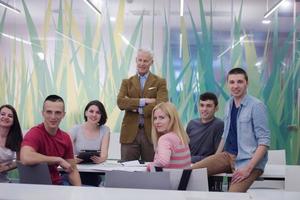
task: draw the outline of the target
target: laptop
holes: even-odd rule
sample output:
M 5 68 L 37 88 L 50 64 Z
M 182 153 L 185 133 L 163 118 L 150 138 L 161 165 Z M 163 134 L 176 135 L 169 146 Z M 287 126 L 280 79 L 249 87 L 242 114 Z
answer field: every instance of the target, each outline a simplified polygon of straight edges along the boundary
M 104 185 L 105 187 L 126 188 L 150 189 L 163 189 L 167 190 L 171 189 L 170 176 L 169 172 L 149 172 L 139 171 L 133 172 L 114 170 L 112 171 L 106 172 Z

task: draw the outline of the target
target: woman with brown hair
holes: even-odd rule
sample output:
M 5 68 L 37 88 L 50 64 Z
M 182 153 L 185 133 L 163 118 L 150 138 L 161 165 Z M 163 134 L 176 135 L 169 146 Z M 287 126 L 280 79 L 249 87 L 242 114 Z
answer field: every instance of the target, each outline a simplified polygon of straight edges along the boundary
M 0 108 L 0 182 L 9 182 L 9 180 L 7 176 L 8 171 L 16 168 L 16 164 L 15 159 L 19 160 L 20 158 L 20 148 L 22 140 L 22 133 L 16 111 L 11 105 L 2 105 Z

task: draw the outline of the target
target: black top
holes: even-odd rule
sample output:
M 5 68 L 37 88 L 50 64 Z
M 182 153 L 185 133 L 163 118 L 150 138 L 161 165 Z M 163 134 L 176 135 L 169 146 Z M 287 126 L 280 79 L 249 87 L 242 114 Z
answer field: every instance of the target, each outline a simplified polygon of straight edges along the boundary
M 225 143 L 224 150 L 234 155 L 236 155 L 238 154 L 237 137 L 237 117 L 239 109 L 240 108 L 237 108 L 233 100 L 233 103 L 231 111 L 230 126 L 228 135 Z

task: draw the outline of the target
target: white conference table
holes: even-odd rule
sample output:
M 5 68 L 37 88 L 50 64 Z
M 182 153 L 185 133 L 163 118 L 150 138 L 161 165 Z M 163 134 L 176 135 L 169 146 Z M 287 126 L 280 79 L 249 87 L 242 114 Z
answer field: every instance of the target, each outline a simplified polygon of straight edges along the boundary
M 254 192 L 242 193 L 216 192 L 187 191 L 165 190 L 156 190 L 113 188 L 64 186 L 44 185 L 18 184 L 8 183 L 0 183 L 0 199 L 11 200 L 51 200 L 55 199 L 70 200 L 80 200 L 84 199 L 103 200 L 154 200 L 166 199 L 179 200 L 300 200 L 300 192 L 289 192 L 282 190 L 274 190 L 270 191 L 260 190 Z
M 104 163 L 100 164 L 78 164 L 77 167 L 80 172 L 104 173 L 108 171 L 116 170 L 129 171 L 146 171 L 146 169 L 145 165 L 135 166 L 124 166 L 116 161 L 112 160 L 109 160 Z M 285 180 L 286 166 L 288 165 L 270 165 L 266 164 L 265 170 L 261 177 L 262 178 L 266 180 L 279 180 L 283 181 Z M 222 173 L 215 176 L 226 176 L 230 177 L 232 175 L 230 174 Z
M 81 164 L 77 165 L 78 170 L 81 172 L 87 172 L 101 174 L 105 174 L 105 172 L 110 171 L 116 170 L 127 171 L 146 171 L 146 169 L 145 165 L 133 166 L 124 166 L 116 161 L 109 160 L 104 163 L 100 164 Z M 285 182 L 286 166 L 288 165 L 269 165 L 267 164 L 264 172 L 260 178 L 257 180 L 261 183 L 256 183 L 255 187 L 264 187 L 268 188 L 270 183 L 268 182 L 263 182 L 269 180 L 274 181 L 277 183 L 272 183 L 274 188 L 274 184 L 279 188 L 284 188 Z M 227 177 L 231 178 L 232 174 L 221 173 L 213 176 L 220 176 Z M 218 182 L 220 183 L 214 183 L 219 185 L 219 190 L 223 190 L 222 187 L 222 183 Z M 267 186 L 265 185 L 263 184 L 267 184 Z M 259 185 L 256 184 L 261 184 Z
M 250 190 L 246 193 L 249 194 L 251 199 L 256 200 L 299 200 L 300 198 L 300 192 L 291 192 L 283 190 L 273 189 L 258 189 L 254 190 Z
M 119 163 L 115 160 L 107 160 L 106 162 L 99 164 L 77 164 L 78 171 L 81 172 L 101 173 L 103 174 L 108 171 L 118 170 L 125 171 L 146 171 L 146 166 L 145 164 L 128 166 L 124 166 L 123 164 Z
M 288 165 L 269 165 L 267 164 L 265 168 L 265 170 L 261 177 L 267 180 L 267 179 L 274 180 L 284 180 L 286 175 L 286 166 Z
M 285 179 L 286 170 L 286 166 L 289 166 L 287 165 L 269 165 L 267 164 L 265 168 L 264 173 L 259 177 L 265 180 L 275 180 L 284 181 Z M 220 173 L 213 176 L 224 176 L 231 177 L 232 175 L 233 174 L 224 173 Z
M 265 168 L 264 173 L 259 177 L 262 178 L 265 180 L 277 180 L 284 181 L 285 178 L 286 168 L 289 165 L 269 165 L 267 164 Z M 231 174 L 221 173 L 223 174 L 217 174 L 220 176 L 225 176 L 230 177 L 233 175 Z
M 189 191 L 163 190 L 155 190 L 112 188 L 87 187 L 65 186 L 42 185 L 20 184 L 4 183 L 0 183 L 0 199 L 12 200 L 51 200 L 55 199 L 70 200 L 80 200 L 84 199 L 103 200 L 149 200 L 172 199 L 173 200 L 251 200 L 251 195 L 247 193 L 229 193 L 211 192 Z

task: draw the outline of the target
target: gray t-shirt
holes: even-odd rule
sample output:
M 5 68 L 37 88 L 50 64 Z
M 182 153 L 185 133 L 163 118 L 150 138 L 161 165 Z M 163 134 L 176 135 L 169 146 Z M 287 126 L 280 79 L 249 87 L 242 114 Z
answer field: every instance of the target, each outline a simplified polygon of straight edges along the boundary
M 74 145 L 74 151 L 75 155 L 79 155 L 77 154 L 82 150 L 101 150 L 101 147 L 103 136 L 107 134 L 110 134 L 110 128 L 104 125 L 100 126 L 100 128 L 99 135 L 95 138 L 91 139 L 87 138 L 84 134 L 82 125 L 77 125 L 71 129 L 70 132 Z
M 215 153 L 217 149 L 220 142 L 224 127 L 224 122 L 218 118 L 215 117 L 213 120 L 205 124 L 201 122 L 199 118 L 191 120 L 188 124 L 186 131 L 189 136 L 190 140 L 189 144 L 192 158 L 192 163 L 202 160 L 202 159 Z

